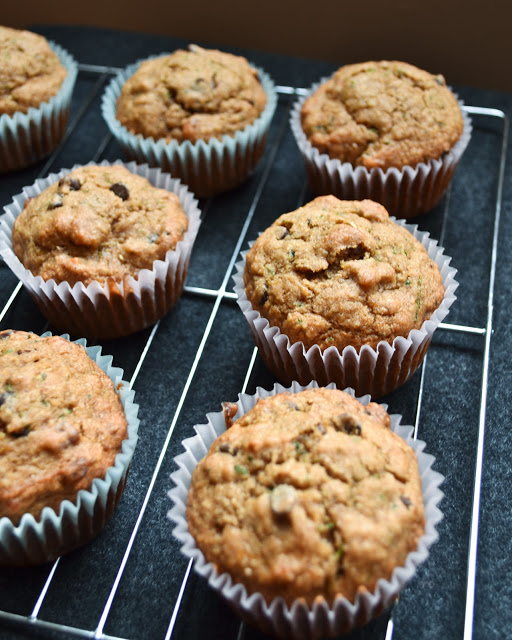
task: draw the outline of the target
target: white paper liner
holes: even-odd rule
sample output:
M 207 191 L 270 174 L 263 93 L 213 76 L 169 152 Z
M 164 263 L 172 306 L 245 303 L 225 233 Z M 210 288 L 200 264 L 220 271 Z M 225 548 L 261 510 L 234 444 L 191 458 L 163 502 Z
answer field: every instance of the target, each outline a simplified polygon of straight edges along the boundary
M 385 171 L 379 168 L 367 169 L 361 166 L 355 167 L 347 162 L 343 163 L 337 159 L 331 159 L 326 153 L 322 153 L 309 142 L 302 128 L 301 121 L 301 109 L 306 99 L 319 88 L 328 78 L 324 79 L 312 86 L 307 95 L 298 99 L 292 109 L 290 116 L 290 126 L 303 158 L 311 187 L 316 195 L 333 194 L 341 199 L 352 200 L 372 199 L 384 205 L 388 212 L 398 217 L 410 218 L 430 210 L 437 204 L 446 190 L 463 153 L 471 139 L 472 127 L 471 120 L 464 108 L 462 101 L 458 100 L 464 123 L 463 133 L 450 151 L 438 159 L 420 163 L 414 167 L 389 168 Z
M 423 452 L 426 443 L 412 438 L 413 427 L 400 425 L 400 415 L 391 415 L 391 428 L 411 446 L 417 456 L 421 480 L 426 522 L 425 531 L 416 550 L 408 554 L 404 566 L 395 568 L 389 580 L 380 579 L 374 592 L 359 593 L 353 603 L 342 597 L 337 598 L 331 608 L 326 601 L 316 603 L 311 607 L 298 600 L 289 608 L 283 598 L 276 598 L 269 606 L 260 594 L 256 593 L 249 596 L 243 584 L 234 584 L 228 573 L 218 574 L 212 564 L 208 563 L 189 532 L 186 517 L 186 501 L 193 471 L 216 438 L 226 430 L 224 413 L 220 412 L 207 414 L 208 423 L 194 426 L 197 435 L 182 441 L 185 452 L 174 459 L 179 470 L 170 475 L 175 485 L 168 493 L 174 505 L 167 515 L 176 525 L 173 530 L 174 535 L 182 544 L 181 551 L 185 556 L 194 560 L 194 570 L 207 580 L 209 585 L 225 599 L 238 615 L 264 632 L 286 638 L 306 640 L 345 633 L 379 615 L 392 603 L 405 584 L 414 574 L 418 565 L 426 560 L 429 548 L 438 538 L 436 527 L 443 515 L 437 506 L 444 495 L 439 488 L 445 477 L 431 469 L 435 458 Z M 239 394 L 238 409 L 235 419 L 246 413 L 255 405 L 259 397 L 263 398 L 283 392 L 294 393 L 319 386 L 314 382 L 304 387 L 294 382 L 289 389 L 277 384 L 269 392 L 259 387 L 254 395 Z M 370 397 L 357 398 L 364 405 L 368 404 Z M 353 389 L 345 389 L 349 394 L 354 395 Z
M 406 229 L 423 245 L 429 256 L 439 267 L 445 289 L 443 301 L 429 319 L 424 322 L 420 329 L 413 329 L 407 337 L 398 336 L 390 343 L 381 340 L 375 349 L 365 344 L 358 352 L 350 345 L 341 352 L 333 345 L 322 352 L 316 344 L 307 350 L 302 342 L 291 343 L 289 339 L 278 327 L 274 327 L 254 309 L 246 297 L 243 279 L 247 251 L 242 253 L 242 260 L 235 264 L 236 272 L 233 276 L 238 303 L 250 327 L 254 339 L 263 360 L 280 381 L 288 384 L 295 380 L 304 385 L 315 379 L 321 386 L 333 382 L 339 388 L 352 387 L 358 395 L 370 394 L 374 399 L 387 394 L 403 384 L 411 377 L 423 360 L 434 332 L 446 316 L 456 297 L 454 293 L 459 284 L 455 279 L 456 269 L 450 266 L 451 258 L 444 254 L 444 249 L 426 232 L 419 231 L 418 227 L 390 217 L 395 222 Z
M 61 63 L 67 70 L 67 74 L 57 94 L 37 108 L 31 107 L 27 113 L 18 112 L 11 116 L 7 114 L 0 115 L 0 173 L 17 170 L 29 166 L 47 155 L 56 147 L 63 137 L 66 129 L 73 90 L 78 71 L 77 63 L 71 55 L 61 47 L 49 40 L 48 45 L 58 56 Z
M 273 82 L 268 74 L 256 66 L 264 90 L 267 96 L 267 103 L 261 115 L 252 123 L 243 129 L 236 132 L 234 136 L 224 135 L 221 140 L 214 138 L 207 141 L 200 140 L 194 143 L 187 141 L 180 143 L 176 141 L 167 142 L 163 139 L 157 140 L 130 133 L 116 118 L 117 100 L 125 83 L 135 72 L 143 60 L 139 60 L 115 77 L 105 91 L 102 100 L 102 114 L 110 130 L 120 145 L 127 158 L 142 162 L 146 162 L 151 166 L 158 166 L 178 177 L 199 197 L 208 197 L 233 188 L 245 180 L 256 166 L 264 150 L 267 134 L 277 103 L 277 95 Z
M 99 166 L 123 165 L 133 173 L 147 178 L 153 185 L 177 193 L 190 224 L 183 240 L 178 243 L 175 250 L 168 251 L 164 260 L 154 261 L 152 270 L 144 269 L 139 272 L 137 280 L 130 276 L 122 284 L 110 279 L 102 285 L 96 281 L 86 286 L 79 282 L 71 287 L 66 281 L 56 284 L 53 279 L 46 281 L 40 276 L 35 276 L 19 261 L 12 249 L 12 230 L 15 219 L 21 212 L 27 198 L 35 196 L 75 168 L 89 165 L 76 165 L 71 169 L 65 169 L 44 179 L 37 180 L 34 185 L 24 188 L 22 193 L 15 196 L 12 203 L 4 208 L 6 213 L 0 217 L 0 254 L 14 273 L 22 282 L 50 322 L 59 330 L 90 338 L 113 338 L 131 334 L 153 324 L 167 313 L 182 293 L 192 249 L 200 224 L 200 211 L 194 195 L 178 180 L 156 168 L 118 161 L 111 163 L 104 160 Z
M 31 514 L 24 514 L 16 527 L 7 516 L 0 518 L 0 565 L 17 566 L 39 564 L 52 560 L 88 542 L 100 532 L 110 518 L 121 496 L 125 485 L 129 467 L 138 438 L 138 405 L 134 403 L 134 392 L 122 378 L 123 370 L 112 365 L 112 356 L 102 355 L 100 346 L 87 346 L 85 339 L 78 339 L 76 343 L 83 346 L 89 356 L 112 380 L 120 398 L 128 424 L 127 438 L 122 442 L 122 450 L 115 457 L 114 465 L 107 470 L 105 477 L 94 479 L 89 490 L 80 490 L 74 502 L 63 500 L 58 513 L 50 507 L 44 507 L 37 521 Z M 69 339 L 69 335 L 61 335 L 64 339 Z M 43 337 L 53 335 L 48 331 Z

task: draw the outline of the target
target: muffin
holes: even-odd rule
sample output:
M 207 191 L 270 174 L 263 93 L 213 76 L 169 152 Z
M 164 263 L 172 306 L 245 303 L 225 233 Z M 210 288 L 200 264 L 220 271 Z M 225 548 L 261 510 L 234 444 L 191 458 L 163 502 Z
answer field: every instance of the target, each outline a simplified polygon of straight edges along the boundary
M 255 396 L 242 396 L 237 404 L 225 403 L 223 412 L 208 415 L 209 424 L 196 426 L 197 436 L 184 442 L 187 453 L 175 459 L 180 468 L 172 477 L 177 486 L 169 494 L 175 506 L 168 515 L 178 524 L 174 532 L 183 545 L 182 551 L 195 559 L 195 567 L 243 617 L 263 630 L 283 637 L 311 638 L 338 635 L 380 614 L 393 600 L 427 554 L 427 547 L 437 538 L 433 525 L 441 518 L 436 506 L 442 495 L 437 488 L 443 478 L 431 471 L 432 458 L 421 453 L 423 445 L 410 438 L 411 428 L 399 426 L 399 416 L 389 416 L 383 407 L 334 388 L 301 387 L 295 383 L 290 390 L 277 386 L 270 393 L 259 389 Z
M 279 379 L 288 382 L 295 379 L 304 384 L 314 379 L 324 384 L 334 381 L 340 389 L 351 385 L 358 394 L 367 393 L 382 395 L 392 390 L 409 378 L 422 360 L 434 329 L 445 314 L 453 298 L 453 271 L 445 271 L 446 259 L 435 245 L 426 250 L 420 235 L 391 220 L 384 206 L 372 201 L 341 201 L 333 196 L 320 196 L 297 210 L 280 216 L 253 244 L 239 268 L 235 289 L 264 361 Z
M 157 170 L 142 167 L 103 163 L 66 170 L 37 183 L 32 190 L 25 190 L 23 199 L 17 199 L 2 220 L 3 242 L 0 234 L 0 252 L 8 264 L 28 288 L 45 315 L 58 329 L 89 337 L 104 338 L 127 335 L 154 323 L 168 311 L 179 297 L 183 287 L 193 242 L 199 226 L 199 211 L 193 197 L 183 185 Z
M 424 532 L 424 514 L 420 480 L 415 454 L 402 439 L 391 431 L 389 415 L 378 405 L 371 403 L 364 407 L 352 397 L 339 390 L 319 388 L 295 394 L 280 394 L 260 401 L 216 440 L 194 471 L 187 500 L 187 519 L 190 532 L 207 560 L 221 573 L 229 572 L 234 582 L 243 582 L 249 594 L 259 592 L 269 604 L 275 597 L 283 597 L 289 606 L 298 598 L 303 598 L 310 607 L 319 595 L 331 603 L 339 595 L 353 601 L 359 589 L 373 591 L 379 579 L 389 579 L 395 566 L 401 566 Z
M 443 75 L 433 75 L 410 64 L 396 61 L 372 61 L 340 67 L 333 76 L 312 89 L 307 97 L 295 105 L 292 117 L 292 128 L 306 163 L 310 183 L 316 194 L 331 193 L 345 199 L 371 199 L 381 202 L 391 213 L 407 218 L 429 210 L 437 204 L 446 189 L 470 136 L 471 124 L 451 90 L 447 87 Z
M 125 393 L 121 401 L 119 393 L 126 383 L 120 382 L 119 370 L 112 369 L 109 362 L 101 368 L 98 364 L 98 349 L 87 352 L 84 347 L 58 336 L 40 336 L 22 331 L 5 330 L 0 333 L 0 558 L 1 564 L 28 564 L 50 560 L 89 540 L 98 533 L 110 516 L 122 493 L 128 466 L 136 440 L 136 407 Z
M 216 50 L 211 50 L 192 45 L 186 50 L 181 50 L 137 63 L 114 79 L 103 98 L 103 113 L 108 125 L 129 157 L 162 167 L 181 179 L 200 197 L 210 196 L 233 187 L 243 181 L 255 167 L 263 152 L 267 132 L 276 104 L 276 96 L 273 84 L 265 73 L 252 67 L 245 58 Z
M 117 119 L 132 133 L 147 138 L 195 142 L 212 138 L 222 139 L 224 135 L 232 135 L 258 118 L 264 109 L 267 99 L 256 69 L 250 66 L 245 58 L 216 50 L 207 50 L 193 45 L 187 50 L 178 50 L 171 54 L 142 62 L 138 69 L 124 84 L 117 102 Z
M 77 65 L 69 54 L 40 35 L 27 31 L 0 26 L 0 54 L 2 61 L 0 72 L 0 171 L 4 172 L 26 167 L 51 152 L 61 140 L 65 132 L 69 111 L 71 96 L 77 72 Z
M 102 283 L 110 277 L 119 282 L 130 276 L 135 277 L 141 269 L 151 269 L 155 261 L 164 259 L 167 251 L 174 251 L 178 242 L 182 240 L 188 227 L 188 221 L 177 194 L 153 187 L 147 179 L 132 173 L 121 165 L 107 166 L 90 165 L 75 169 L 54 183 L 37 196 L 26 200 L 23 210 L 16 220 L 12 232 L 13 251 L 25 267 L 45 280 L 53 279 L 58 283 L 65 281 L 72 286 L 78 281 L 87 285 L 94 281 Z

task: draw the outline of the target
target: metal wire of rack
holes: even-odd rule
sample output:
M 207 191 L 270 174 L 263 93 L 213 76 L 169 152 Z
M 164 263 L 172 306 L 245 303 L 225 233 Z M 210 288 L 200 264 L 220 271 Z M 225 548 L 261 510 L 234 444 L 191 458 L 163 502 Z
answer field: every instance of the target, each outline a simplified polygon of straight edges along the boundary
M 111 633 L 108 623 L 135 545 L 145 524 L 148 505 L 168 465 L 171 449 L 179 452 L 177 427 L 182 419 L 185 405 L 192 402 L 198 369 L 206 358 L 209 345 L 214 339 L 214 326 L 224 307 L 232 305 L 235 295 L 228 289 L 233 267 L 256 224 L 253 218 L 262 201 L 269 178 L 275 171 L 279 153 L 287 128 L 288 112 L 293 99 L 304 90 L 286 86 L 278 86 L 281 113 L 276 116 L 267 151 L 240 228 L 229 251 L 230 257 L 217 287 L 186 285 L 183 297 L 192 300 L 207 300 L 209 305 L 203 319 L 201 334 L 188 367 L 186 378 L 169 417 L 167 430 L 144 486 L 136 488 L 143 500 L 129 506 L 129 535 L 123 538 L 121 554 L 117 554 L 115 569 L 99 614 L 90 626 L 70 624 L 59 620 L 54 611 L 46 618 L 44 611 L 48 594 L 59 577 L 61 559 L 37 572 L 40 587 L 15 611 L 3 606 L 5 598 L 0 594 L 0 633 L 4 624 L 5 634 L 19 632 L 36 637 L 45 633 L 57 638 L 64 637 L 89 638 L 106 640 L 156 637 L 152 635 L 145 636 L 143 627 L 136 628 L 132 634 L 118 635 Z M 502 210 L 506 155 L 509 132 L 508 118 L 502 110 L 467 106 L 466 110 L 473 116 L 477 127 L 480 119 L 500 122 L 501 140 L 494 199 L 495 203 L 485 322 L 480 326 L 468 324 L 441 324 L 440 332 L 473 335 L 482 341 L 479 412 L 469 534 L 463 639 L 468 640 L 473 637 L 475 592 L 480 505 L 490 352 L 493 329 L 494 293 L 499 229 Z M 40 177 L 46 175 L 59 159 L 62 148 L 84 120 L 110 76 L 117 72 L 118 68 L 80 65 L 80 76 L 86 75 L 95 79 L 91 89 L 69 125 L 66 139 L 39 170 Z M 193 575 L 191 562 L 181 562 L 177 591 L 171 602 L 162 598 L 167 611 L 164 638 L 185 637 L 177 628 L 178 618 Z M 151 328 L 136 345 L 136 356 L 131 365 L 130 385 L 135 387 L 140 371 L 145 367 L 161 328 L 161 321 Z M 20 284 L 16 284 L 8 295 L 0 311 L 0 323 L 9 318 L 18 305 L 27 305 Z M 416 436 L 421 425 L 427 365 L 425 360 L 417 383 L 414 416 Z M 243 385 L 238 391 L 245 392 L 254 377 L 258 380 L 258 358 L 256 349 L 252 347 L 244 361 Z M 395 614 L 403 605 L 399 601 L 380 631 L 370 631 L 372 638 L 393 638 Z M 450 192 L 443 203 L 438 239 L 443 244 L 450 213 Z M 229 626 L 233 638 L 258 637 L 241 623 L 235 622 Z M 100 141 L 93 157 L 86 160 L 100 161 L 111 143 L 110 135 L 106 134 Z M 308 192 L 303 180 L 295 204 L 302 204 Z M 212 206 L 212 201 L 203 201 L 203 222 Z M 20 581 L 31 578 L 30 570 L 22 570 L 24 574 Z M 6 584 L 10 574 L 6 572 L 0 590 Z M 143 435 L 138 446 L 143 446 Z

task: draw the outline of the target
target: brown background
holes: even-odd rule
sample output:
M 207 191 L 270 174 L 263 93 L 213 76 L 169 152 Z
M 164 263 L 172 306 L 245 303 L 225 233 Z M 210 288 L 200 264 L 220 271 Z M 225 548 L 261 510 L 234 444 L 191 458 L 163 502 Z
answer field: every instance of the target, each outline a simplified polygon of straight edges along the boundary
M 260 0 L 248 3 L 243 0 L 183 0 L 179 2 L 156 0 L 87 0 L 83 2 L 68 0 L 35 1 L 1 0 L 1 23 L 18 28 L 39 24 L 69 24 L 108 27 L 181 37 L 189 40 L 327 60 L 340 64 L 371 59 L 397 59 L 407 61 L 435 73 L 444 73 L 448 83 L 512 91 L 512 0 L 429 0 L 421 2 L 414 0 L 320 0 Z

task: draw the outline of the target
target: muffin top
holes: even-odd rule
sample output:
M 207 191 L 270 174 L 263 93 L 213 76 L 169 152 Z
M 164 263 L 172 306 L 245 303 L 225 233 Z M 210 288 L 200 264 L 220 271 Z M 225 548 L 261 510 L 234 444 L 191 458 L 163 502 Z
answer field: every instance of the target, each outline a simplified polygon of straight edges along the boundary
M 310 143 L 329 156 L 367 169 L 412 166 L 438 158 L 451 149 L 462 134 L 463 120 L 460 107 L 454 95 L 446 85 L 443 76 L 431 74 L 407 63 L 395 61 L 382 61 L 355 64 L 343 66 L 305 101 L 301 114 L 302 127 Z
M 226 134 L 231 136 L 251 123 L 260 115 L 266 105 L 266 95 L 260 83 L 257 70 L 252 67 L 245 58 L 215 50 L 210 50 L 191 45 L 189 50 L 178 50 L 171 54 L 142 62 L 137 71 L 125 82 L 117 103 L 117 119 L 131 132 L 148 138 L 194 142 L 214 138 L 220 139 Z
M 155 260 L 164 260 L 168 250 L 174 250 L 188 228 L 188 221 L 177 194 L 155 187 L 145 178 L 135 175 L 120 165 L 106 166 L 91 165 L 75 169 L 35 197 L 27 200 L 13 227 L 12 240 L 14 253 L 27 269 L 46 280 L 53 279 L 57 282 L 67 281 L 71 286 L 79 281 L 87 285 L 94 281 L 102 283 L 109 277 L 121 282 L 125 276 L 136 276 L 141 269 L 151 269 Z
M 112 466 L 123 441 L 127 436 L 127 423 L 121 403 L 111 380 L 89 357 L 82 347 L 57 336 L 43 337 L 21 331 L 0 331 L 0 517 L 8 516 L 16 525 L 24 513 L 30 513 L 37 518 L 46 505 L 58 511 L 60 502 L 65 499 L 74 500 L 78 491 L 90 488 L 93 478 L 104 477 L 107 469 Z
M 439 269 L 418 240 L 407 230 L 389 219 L 389 215 L 383 206 L 370 200 L 356 201 L 342 201 L 332 196 L 320 196 L 297 210 L 282 215 L 261 234 L 247 254 L 244 276 L 245 292 L 254 309 L 290 338 L 291 343 L 300 341 L 308 348 L 316 344 L 323 350 L 333 345 L 341 350 L 350 344 L 357 349 L 366 344 L 374 348 L 382 340 L 392 342 L 396 336 L 407 336 L 412 329 L 419 328 L 439 306 L 444 296 L 444 286 Z
M 0 66 L 0 114 L 7 114 L 11 116 L 18 112 L 27 113 L 30 107 L 37 107 L 57 94 L 63 81 L 67 74 L 65 67 L 61 64 L 57 55 L 53 52 L 45 38 L 32 32 L 0 26 L 0 58 L 2 62 Z
M 373 591 L 379 578 L 389 579 L 394 568 L 404 564 L 407 554 L 416 548 L 424 529 L 424 510 L 416 454 L 390 427 L 390 417 L 381 406 L 371 403 L 366 407 L 343 391 L 320 388 L 294 393 L 283 393 L 258 401 L 255 407 L 235 422 L 212 445 L 193 473 L 187 504 L 188 529 L 208 561 L 214 564 L 218 572 L 228 572 L 235 582 L 244 583 L 249 594 L 259 591 L 268 602 L 281 595 L 289 605 L 297 598 L 303 598 L 311 606 L 316 596 L 323 596 L 330 604 L 338 594 L 353 601 L 359 590 Z

